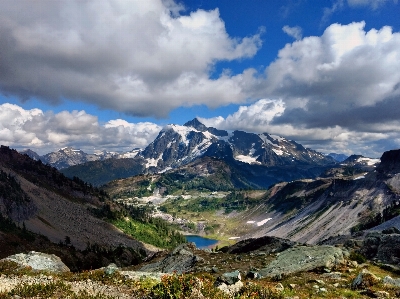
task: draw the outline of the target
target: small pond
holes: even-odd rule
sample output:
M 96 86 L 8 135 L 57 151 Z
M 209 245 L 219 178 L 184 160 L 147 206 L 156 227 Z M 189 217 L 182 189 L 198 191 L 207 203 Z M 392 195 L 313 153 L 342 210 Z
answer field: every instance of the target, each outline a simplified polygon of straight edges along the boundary
M 218 240 L 205 238 L 197 235 L 188 235 L 186 236 L 185 236 L 188 242 L 194 242 L 196 245 L 196 247 L 202 249 L 210 247 L 217 244 L 218 242 Z

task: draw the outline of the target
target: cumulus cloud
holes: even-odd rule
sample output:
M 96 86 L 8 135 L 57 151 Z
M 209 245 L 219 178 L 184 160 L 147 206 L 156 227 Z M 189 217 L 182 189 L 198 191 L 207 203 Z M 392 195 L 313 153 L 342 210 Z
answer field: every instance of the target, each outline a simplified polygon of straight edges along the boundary
M 302 37 L 302 31 L 301 27 L 297 26 L 293 27 L 291 27 L 287 25 L 285 25 L 282 29 L 285 33 L 297 40 L 300 40 Z
M 391 123 L 391 128 L 386 127 L 376 131 L 366 129 L 364 130 L 354 130 L 336 125 L 324 128 L 308 128 L 305 124 L 295 125 L 290 123 L 282 124 L 275 124 L 274 119 L 285 113 L 285 103 L 280 99 L 271 100 L 269 99 L 262 99 L 253 104 L 246 106 L 240 106 L 237 111 L 226 117 L 219 116 L 212 118 L 198 118 L 205 125 L 227 130 L 242 130 L 250 132 L 275 134 L 297 142 L 305 146 L 321 152 L 327 153 L 334 152 L 348 154 L 362 154 L 371 157 L 380 157 L 384 151 L 398 147 L 400 143 L 400 133 L 395 127 L 400 125 L 400 122 Z
M 93 153 L 93 149 L 100 150 L 109 150 L 128 151 L 140 146 L 142 148 L 155 139 L 161 128 L 161 127 L 153 123 L 148 122 L 132 123 L 119 119 L 115 120 L 111 120 L 104 124 L 99 123 L 97 117 L 86 113 L 85 111 L 63 111 L 56 114 L 50 111 L 44 112 L 39 109 L 26 110 L 14 104 L 2 104 L 0 107 L 0 144 L 7 145 L 17 149 L 30 148 L 41 154 L 44 154 L 62 147 L 69 146 L 82 149 Z
M 17 0 L 11 2 L 3 1 L 0 13 L 0 52 L 2 56 L 0 63 L 0 91 L 4 94 L 17 96 L 24 100 L 34 97 L 50 102 L 56 102 L 64 98 L 91 103 L 106 109 L 111 109 L 137 116 L 149 116 L 164 117 L 175 107 L 204 104 L 212 107 L 245 100 L 247 96 L 242 87 L 245 83 L 243 74 L 232 77 L 225 73 L 215 79 L 209 79 L 209 73 L 216 62 L 253 57 L 261 46 L 260 34 L 240 38 L 229 36 L 217 9 L 209 11 L 198 10 L 187 15 L 181 14 L 183 7 L 172 0 L 135 0 L 131 1 L 117 0 L 57 1 L 45 0 L 39 1 Z
M 339 126 L 353 130 L 364 129 L 368 127 L 373 130 L 374 125 L 397 121 L 400 93 L 400 33 L 393 33 L 391 27 L 384 27 L 379 30 L 372 29 L 368 32 L 364 30 L 365 23 L 361 22 L 347 25 L 334 24 L 328 27 L 321 37 L 306 37 L 301 40 L 287 45 L 279 52 L 278 59 L 268 67 L 264 92 L 283 100 L 286 106 L 285 112 L 279 117 L 275 118 L 274 122 L 283 124 L 304 125 L 311 128 Z
M 356 153 L 379 157 L 383 151 L 399 147 L 400 135 L 400 77 L 400 33 L 393 32 L 390 27 L 366 31 L 364 21 L 347 25 L 333 24 L 326 29 L 322 36 L 307 37 L 289 44 L 279 51 L 278 58 L 267 68 L 265 80 L 258 78 L 255 87 L 260 96 L 268 94 L 268 98 L 247 106 L 240 107 L 237 112 L 224 118 L 220 117 L 204 120 L 207 124 L 228 129 L 240 129 L 258 132 L 267 132 L 287 137 L 317 150 L 325 152 L 335 151 L 349 154 Z

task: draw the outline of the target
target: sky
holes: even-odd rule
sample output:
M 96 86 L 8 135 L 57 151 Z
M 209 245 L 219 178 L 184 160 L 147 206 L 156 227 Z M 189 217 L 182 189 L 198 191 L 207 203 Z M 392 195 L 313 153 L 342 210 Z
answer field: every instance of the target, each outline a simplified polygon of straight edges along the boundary
M 279 135 L 326 154 L 330 152 L 378 157 L 385 151 L 400 148 L 400 3 L 396 0 L 195 0 L 74 0 L 64 1 L 42 0 L 0 0 L 0 143 L 19 150 L 28 148 L 43 154 L 68 146 L 91 152 L 96 150 L 123 151 L 144 147 L 156 137 L 164 125 L 172 123 L 181 125 L 197 116 L 205 125 L 227 130 L 238 130 Z

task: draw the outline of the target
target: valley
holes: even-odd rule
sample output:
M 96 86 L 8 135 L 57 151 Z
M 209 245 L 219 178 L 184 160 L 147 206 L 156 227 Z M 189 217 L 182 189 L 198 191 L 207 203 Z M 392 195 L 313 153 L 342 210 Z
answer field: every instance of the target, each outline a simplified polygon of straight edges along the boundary
M 280 260 L 280 254 L 315 256 L 312 260 L 327 259 L 324 263 L 337 271 L 351 271 L 342 278 L 348 282 L 330 289 L 333 296 L 344 294 L 355 296 L 364 292 L 365 288 L 352 287 L 358 277 L 350 273 L 361 269 L 354 260 L 370 263 L 368 268 L 386 277 L 400 272 L 400 255 L 386 244 L 397 244 L 400 231 L 400 150 L 386 151 L 379 160 L 355 155 L 337 163 L 295 143 L 276 136 L 250 134 L 239 132 L 231 134 L 205 127 L 197 121 L 192 121 L 183 127 L 171 126 L 161 132 L 155 141 L 144 150 L 135 152 L 135 157 L 113 158 L 81 163 L 59 170 L 55 167 L 4 146 L 0 150 L 0 210 L 1 214 L 0 239 L 0 259 L 16 253 L 35 250 L 59 256 L 74 273 L 97 267 L 99 273 L 115 264 L 119 272 L 129 275 L 119 280 L 127 284 L 143 275 L 150 275 L 157 281 L 140 286 L 141 293 L 151 292 L 160 287 L 160 277 L 165 273 L 192 273 L 198 277 L 206 277 L 216 287 L 223 275 L 236 275 L 234 269 L 246 275 L 248 284 L 257 276 L 257 296 L 275 289 L 276 298 L 292 298 L 290 294 L 316 294 L 316 298 L 328 291 L 320 282 L 318 289 L 308 281 L 324 281 L 320 263 L 293 269 Z M 186 235 L 203 237 L 216 241 L 204 249 L 198 249 L 186 243 Z M 379 285 L 373 291 L 397 294 L 396 289 Z M 276 290 L 276 280 L 286 285 L 280 292 Z M 251 292 L 242 285 L 234 294 Z M 163 163 L 151 157 L 156 151 Z M 71 287 L 77 287 L 79 278 L 75 277 Z M 284 272 L 275 274 L 281 267 L 290 267 Z M 206 291 L 215 294 L 216 289 L 211 287 Z M 179 284 L 189 276 L 182 274 Z M 64 154 L 77 152 L 64 150 Z M 172 147 L 174 139 L 178 147 Z M 101 283 L 113 284 L 107 280 Z M 289 287 L 298 284 L 302 287 Z

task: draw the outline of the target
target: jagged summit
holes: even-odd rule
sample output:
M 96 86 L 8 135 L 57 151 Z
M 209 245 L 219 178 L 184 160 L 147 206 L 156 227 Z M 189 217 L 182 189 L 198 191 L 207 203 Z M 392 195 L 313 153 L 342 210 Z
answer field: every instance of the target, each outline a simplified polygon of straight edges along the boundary
M 207 131 L 208 128 L 196 118 L 194 118 L 194 119 L 185 123 L 184 126 L 188 127 L 192 127 L 196 129 L 197 130 L 202 132 Z

